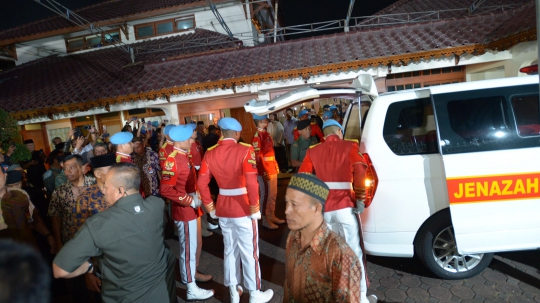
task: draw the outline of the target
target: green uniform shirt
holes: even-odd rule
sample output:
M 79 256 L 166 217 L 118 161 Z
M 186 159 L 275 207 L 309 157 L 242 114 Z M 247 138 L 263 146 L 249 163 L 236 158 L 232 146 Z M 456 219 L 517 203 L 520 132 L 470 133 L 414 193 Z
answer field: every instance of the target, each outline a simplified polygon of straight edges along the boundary
M 310 146 L 318 143 L 316 138 L 312 136 L 310 139 L 305 139 L 304 137 L 300 136 L 291 146 L 291 152 L 290 150 L 291 158 L 292 159 L 302 162 L 305 157 L 306 153 Z
M 145 201 L 140 194 L 134 194 L 122 198 L 107 210 L 96 214 L 87 220 L 71 240 L 66 243 L 54 260 L 54 263 L 67 272 L 73 272 L 90 257 L 101 256 L 102 286 L 101 294 L 103 302 L 170 302 L 166 279 L 166 273 L 169 260 L 168 249 L 164 246 L 163 229 L 163 220 L 164 200 L 150 195 Z

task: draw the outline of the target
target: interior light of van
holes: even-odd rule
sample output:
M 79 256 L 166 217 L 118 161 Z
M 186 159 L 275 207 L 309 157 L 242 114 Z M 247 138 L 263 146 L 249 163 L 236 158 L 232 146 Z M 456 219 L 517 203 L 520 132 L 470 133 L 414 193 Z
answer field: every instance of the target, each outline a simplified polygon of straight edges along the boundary
M 378 178 L 369 156 L 366 152 L 365 154 L 364 152 L 363 157 L 368 167 L 366 171 L 366 178 L 365 185 L 366 187 L 364 205 L 365 203 L 365 207 L 368 207 L 372 202 L 377 188 L 378 182 Z
M 521 73 L 525 73 L 529 75 L 538 74 L 538 64 L 534 65 L 528 66 L 522 68 L 519 70 Z

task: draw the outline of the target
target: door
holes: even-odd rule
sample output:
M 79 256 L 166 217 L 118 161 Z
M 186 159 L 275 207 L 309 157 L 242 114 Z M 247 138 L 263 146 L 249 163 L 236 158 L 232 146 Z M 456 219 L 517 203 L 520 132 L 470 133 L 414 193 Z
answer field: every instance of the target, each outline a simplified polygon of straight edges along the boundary
M 256 127 L 253 119 L 251 114 L 246 112 L 244 108 L 230 108 L 231 117 L 239 121 L 242 126 L 241 139 L 246 143 L 251 144 L 252 139 L 256 131 Z
M 445 92 L 436 88 L 432 89 L 432 96 L 439 133 L 439 145 L 443 159 L 452 222 L 459 254 L 468 254 L 540 248 L 540 163 L 537 159 L 540 152 L 538 145 L 540 138 L 540 117 L 537 79 L 535 84 L 509 86 L 502 81 L 492 88 L 455 92 Z
M 25 130 L 24 135 L 24 140 L 30 139 L 34 140 L 35 150 L 38 150 L 43 149 L 45 154 L 47 155 L 50 151 L 50 146 L 46 138 L 47 138 L 47 134 L 45 132 L 45 128 L 42 124 L 40 129 L 37 129 Z

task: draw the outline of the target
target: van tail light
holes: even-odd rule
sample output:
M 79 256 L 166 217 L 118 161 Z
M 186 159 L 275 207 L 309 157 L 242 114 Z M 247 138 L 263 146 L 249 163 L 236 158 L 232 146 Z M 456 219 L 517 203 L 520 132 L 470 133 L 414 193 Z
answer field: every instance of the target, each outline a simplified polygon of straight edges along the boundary
M 534 65 L 528 66 L 522 68 L 519 70 L 521 73 L 525 73 L 529 75 L 539 74 L 538 73 L 538 64 Z
M 378 183 L 378 178 L 374 167 L 373 166 L 369 156 L 366 152 L 365 154 L 364 152 L 363 157 L 367 165 L 365 185 L 366 190 L 366 194 L 364 202 L 366 208 L 370 205 L 373 200 Z

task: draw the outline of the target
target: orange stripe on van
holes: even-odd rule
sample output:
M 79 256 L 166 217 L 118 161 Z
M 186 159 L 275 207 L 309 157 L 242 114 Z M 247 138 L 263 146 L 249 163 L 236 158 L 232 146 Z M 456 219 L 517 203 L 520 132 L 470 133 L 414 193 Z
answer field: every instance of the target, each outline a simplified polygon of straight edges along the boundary
M 447 179 L 447 184 L 450 204 L 485 202 L 494 202 L 506 200 L 540 198 L 540 172 L 538 173 L 533 173 L 506 175 L 501 175 L 479 176 L 464 178 L 452 178 Z

